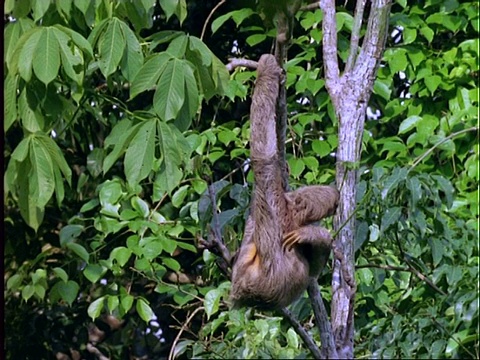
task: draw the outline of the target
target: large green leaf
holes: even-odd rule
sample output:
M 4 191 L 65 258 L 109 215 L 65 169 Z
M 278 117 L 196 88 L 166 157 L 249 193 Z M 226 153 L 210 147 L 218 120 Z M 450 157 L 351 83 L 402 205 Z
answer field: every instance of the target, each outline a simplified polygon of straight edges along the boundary
M 52 158 L 43 144 L 37 138 L 33 138 L 30 144 L 30 151 L 29 153 L 32 166 L 30 178 L 29 182 L 30 188 L 29 192 L 36 206 L 40 208 L 44 207 L 53 195 L 54 187 L 54 178 Z
M 13 74 L 16 69 L 16 65 L 18 65 L 18 71 L 20 75 L 25 81 L 29 81 L 31 77 L 32 73 L 32 62 L 36 54 L 36 50 L 41 36 L 42 36 L 42 28 L 35 28 L 23 35 L 19 42 L 18 53 L 17 57 L 15 53 L 13 56 L 11 70 Z
M 13 76 L 9 73 L 4 80 L 4 132 L 6 133 L 10 127 L 15 121 L 17 118 L 17 76 Z
M 102 73 L 106 78 L 115 71 L 119 64 L 122 58 L 126 44 L 126 41 L 121 28 L 121 21 L 116 18 L 112 18 L 108 24 L 106 31 L 103 33 L 99 39 L 99 53 L 100 59 L 99 66 Z
M 50 6 L 51 0 L 36 0 L 32 3 L 33 17 L 35 21 L 37 21 L 44 16 Z
M 22 35 L 33 27 L 34 23 L 31 19 L 27 18 L 16 19 L 18 21 L 8 23 L 5 28 L 4 37 L 5 44 L 4 45 L 4 59 L 6 63 L 9 70 L 15 72 L 16 70 L 12 69 L 11 65 L 11 61 L 16 48 L 20 45 L 20 39 Z
M 33 70 L 40 81 L 47 85 L 57 77 L 60 66 L 60 61 L 59 46 L 57 38 L 54 33 L 55 28 L 44 28 L 38 43 L 33 59 Z
M 144 91 L 153 89 L 156 85 L 167 64 L 171 57 L 171 54 L 165 53 L 156 54 L 146 61 L 144 65 L 140 69 L 133 80 L 132 85 L 130 91 L 130 99 L 133 99 L 135 96 Z
M 112 151 L 105 157 L 103 165 L 103 172 L 106 173 L 113 165 L 124 152 L 131 140 L 136 134 L 142 124 L 140 123 L 132 126 L 130 120 L 123 120 L 117 124 L 105 141 L 107 146 L 107 141 L 110 143 L 114 143 L 115 145 Z M 113 137 L 113 141 L 111 140 Z
M 137 38 L 132 30 L 125 23 L 121 22 L 121 26 L 126 42 L 126 46 L 125 53 L 122 59 L 121 68 L 123 74 L 127 80 L 132 81 L 135 77 L 143 63 L 143 59 L 144 59 L 140 44 L 139 43 Z
M 18 171 L 17 180 L 17 186 L 18 202 L 21 215 L 27 224 L 36 231 L 42 222 L 44 215 L 44 208 L 37 207 L 37 201 L 32 196 L 30 190 L 31 166 L 29 158 L 28 158 L 17 166 Z
M 81 71 L 79 74 L 73 67 L 83 63 L 83 59 L 79 55 L 74 53 L 68 44 L 70 40 L 69 36 L 62 31 L 56 28 L 53 28 L 53 31 L 60 47 L 60 51 L 63 68 L 67 76 L 73 80 L 78 84 L 82 83 L 83 78 L 81 75 Z
M 180 180 L 178 176 L 180 162 L 182 158 L 182 154 L 179 150 L 174 132 L 171 130 L 170 125 L 163 122 L 158 122 L 158 133 L 160 150 L 163 168 L 161 171 L 165 175 L 163 178 L 164 182 L 163 190 L 172 191 L 177 185 Z
M 177 59 L 171 59 L 167 64 L 159 80 L 154 97 L 154 107 L 156 112 L 162 120 L 167 121 L 176 118 L 185 100 L 185 80 L 184 73 L 186 64 L 182 61 Z
M 72 172 L 61 150 L 52 138 L 45 136 L 41 136 L 35 137 L 45 148 L 53 161 L 54 167 L 58 167 L 67 181 L 68 184 L 71 185 L 71 180 Z
M 142 319 L 147 323 L 155 318 L 155 314 L 151 308 L 145 300 L 141 298 L 138 298 L 136 302 L 136 309 L 141 319 Z
M 147 177 L 151 170 L 152 170 L 155 150 L 156 124 L 157 120 L 151 119 L 142 124 L 129 146 L 126 152 L 124 165 L 126 177 L 129 184 L 132 185 L 136 184 Z

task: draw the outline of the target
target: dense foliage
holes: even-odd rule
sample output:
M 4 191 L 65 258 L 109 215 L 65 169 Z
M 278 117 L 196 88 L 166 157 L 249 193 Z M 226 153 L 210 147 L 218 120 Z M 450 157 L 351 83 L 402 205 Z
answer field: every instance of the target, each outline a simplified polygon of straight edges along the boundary
M 217 263 L 217 255 L 198 245 L 218 229 L 231 252 L 238 248 L 249 203 L 252 177 L 248 160 L 248 100 L 255 73 L 240 68 L 229 74 L 224 66 L 231 56 L 253 58 L 270 51 L 275 34 L 271 22 L 253 1 L 225 2 L 207 19 L 216 2 L 176 0 L 143 1 L 11 0 L 5 2 L 4 58 L 5 318 L 7 358 L 93 358 L 101 353 L 111 358 L 178 356 L 204 358 L 288 358 L 309 356 L 298 336 L 278 314 L 263 314 L 250 310 L 227 310 L 229 282 Z M 398 0 L 393 4 L 387 47 L 372 96 L 363 140 L 355 245 L 357 257 L 356 356 L 370 358 L 479 358 L 478 325 L 478 214 L 479 148 L 478 137 L 479 5 L 476 1 Z M 289 118 L 287 149 L 292 186 L 333 182 L 337 137 L 335 116 L 322 79 L 320 10 L 299 11 L 286 69 Z M 338 3 L 339 58 L 346 61 L 354 4 Z M 318 341 L 307 298 L 294 302 L 291 309 Z M 321 277 L 323 298 L 330 302 L 329 271 Z M 215 222 L 208 186 L 215 192 L 219 214 Z

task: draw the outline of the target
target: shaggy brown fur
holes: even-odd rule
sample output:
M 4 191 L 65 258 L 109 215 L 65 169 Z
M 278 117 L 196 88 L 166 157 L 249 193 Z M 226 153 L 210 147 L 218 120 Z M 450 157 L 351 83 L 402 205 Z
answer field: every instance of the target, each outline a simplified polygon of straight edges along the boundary
M 286 306 L 298 297 L 306 289 L 309 276 L 318 277 L 322 264 L 321 258 L 324 262 L 330 251 L 332 239 L 327 229 L 310 224 L 334 213 L 338 199 L 338 190 L 328 186 L 308 186 L 285 194 L 282 184 L 276 135 L 276 107 L 281 71 L 273 55 L 266 54 L 260 58 L 257 70 L 258 74 L 251 107 L 251 134 L 250 138 L 251 156 L 255 185 L 250 217 L 247 221 L 243 241 L 233 268 L 231 298 L 234 307 L 245 306 L 253 306 L 269 309 Z

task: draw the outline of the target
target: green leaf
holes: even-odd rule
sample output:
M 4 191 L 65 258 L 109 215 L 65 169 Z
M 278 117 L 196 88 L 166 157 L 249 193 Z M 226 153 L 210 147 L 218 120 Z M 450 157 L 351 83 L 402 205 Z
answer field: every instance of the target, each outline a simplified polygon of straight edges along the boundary
M 77 239 L 84 229 L 84 225 L 66 225 L 59 231 L 60 244 L 62 247 L 69 243 L 73 242 L 76 238 Z
M 408 64 L 408 62 L 405 49 L 400 48 L 398 49 L 392 49 L 390 52 L 388 51 L 385 52 L 385 56 L 387 57 L 390 69 L 392 74 L 394 74 L 405 70 Z
M 38 79 L 47 85 L 57 77 L 60 66 L 60 49 L 58 41 L 53 28 L 44 28 L 38 42 L 33 60 L 33 69 Z
M 61 150 L 58 146 L 53 139 L 47 136 L 38 136 L 37 138 L 40 143 L 44 146 L 53 161 L 54 166 L 59 168 L 67 181 L 68 184 L 71 185 L 71 180 L 72 172 Z
M 164 0 L 160 2 L 160 5 L 163 11 L 164 11 L 168 21 L 172 15 L 176 12 L 177 7 L 179 3 L 179 0 Z
M 421 117 L 416 115 L 413 115 L 402 121 L 399 128 L 398 134 L 406 133 L 407 132 L 414 128 L 421 119 Z
M 112 295 L 108 295 L 107 298 L 107 306 L 110 313 L 111 314 L 118 308 L 120 301 L 118 296 Z
M 68 280 L 68 275 L 65 270 L 61 269 L 63 268 L 56 267 L 52 269 L 52 270 L 56 276 L 65 282 L 69 281 Z
M 141 319 L 145 321 L 147 323 L 156 318 L 156 317 L 153 311 L 147 302 L 143 299 L 139 298 L 136 302 L 136 309 Z
M 167 64 L 163 72 L 160 77 L 157 88 L 154 95 L 153 103 L 155 111 L 163 121 L 167 121 L 176 117 L 185 100 L 184 75 L 184 65 L 182 61 L 177 59 L 172 59 Z
M 32 285 L 27 285 L 23 288 L 22 292 L 22 296 L 23 300 L 27 301 L 34 295 L 35 291 L 35 287 Z
M 90 281 L 90 282 L 95 283 L 104 275 L 107 269 L 97 264 L 88 264 L 83 271 L 84 276 Z
M 148 204 L 142 199 L 137 196 L 133 196 L 131 200 L 131 204 L 133 208 L 137 211 L 137 213 L 141 215 L 145 218 L 147 218 L 150 212 L 150 210 Z
M 248 37 L 247 37 L 246 41 L 249 46 L 255 46 L 267 39 L 267 36 L 264 34 L 255 34 Z
M 181 187 L 173 194 L 172 199 L 172 205 L 178 208 L 179 207 L 182 205 L 185 198 L 188 193 L 189 185 L 185 185 Z
M 23 162 L 27 157 L 29 150 L 30 141 L 33 137 L 28 136 L 23 139 L 20 142 L 15 149 L 11 155 L 12 159 L 19 162 Z
M 17 180 L 19 201 L 18 202 L 20 209 L 21 214 L 24 219 L 28 225 L 36 231 L 40 225 L 43 220 L 44 214 L 44 208 L 39 208 L 34 201 L 31 196 L 30 189 L 30 179 L 29 175 L 31 167 L 30 162 L 27 157 L 27 160 L 18 165 L 18 175 Z
M 331 149 L 332 151 L 331 147 L 327 141 L 319 140 L 313 140 L 312 143 L 312 147 L 313 151 L 321 157 L 324 157 L 331 153 Z
M 23 276 L 18 274 L 15 274 L 8 278 L 6 286 L 7 290 L 11 290 L 16 291 L 22 283 L 23 279 Z
M 135 77 L 143 63 L 144 58 L 142 53 L 140 44 L 137 38 L 132 30 L 124 22 L 120 22 L 122 29 L 126 42 L 126 48 L 125 53 L 122 60 L 121 67 L 122 73 L 128 81 L 132 81 Z
M 132 186 L 139 183 L 139 182 L 147 177 L 152 170 L 153 166 L 155 147 L 156 125 L 157 120 L 153 119 L 144 122 L 133 139 L 125 154 L 124 168 L 128 183 Z
M 180 271 L 181 267 L 179 263 L 174 259 L 172 258 L 167 258 L 165 257 L 161 259 L 164 265 L 174 271 Z
M 380 234 L 380 230 L 378 226 L 379 225 L 374 224 L 369 226 L 369 233 L 370 231 L 369 240 L 370 242 L 374 242 L 378 240 Z
M 66 33 L 62 31 L 57 28 L 53 28 L 53 32 L 58 42 L 60 50 L 61 59 L 64 71 L 67 76 L 78 84 L 81 85 L 83 79 L 82 74 L 77 72 L 73 67 L 83 64 L 83 58 L 74 52 L 69 46 L 70 37 Z
M 146 244 L 141 244 L 142 246 L 142 254 L 145 258 L 146 259 L 151 261 L 158 257 L 162 252 L 163 251 L 163 247 L 162 242 L 161 242 L 157 239 L 149 239 L 151 240 L 145 243 Z
M 208 67 L 212 64 L 213 56 L 214 56 L 210 50 L 205 44 L 205 43 L 198 38 L 194 36 L 190 36 L 188 37 L 189 41 L 189 49 L 196 54 L 197 54 L 198 58 L 201 59 L 201 65 L 204 66 Z
M 36 22 L 37 21 L 44 16 L 50 6 L 51 0 L 34 0 L 36 1 L 32 2 L 33 18 Z
M 171 58 L 171 55 L 165 52 L 158 54 L 156 54 L 149 58 L 134 77 L 130 91 L 130 99 L 132 99 L 140 93 L 149 90 L 154 89 L 167 64 Z
M 4 81 L 4 132 L 6 133 L 12 124 L 14 123 L 18 116 L 17 115 L 17 78 L 8 73 Z
M 87 263 L 89 262 L 89 254 L 85 248 L 81 245 L 76 243 L 71 242 L 66 244 L 66 247 L 72 251 L 80 258 Z
M 19 42 L 19 45 L 23 45 L 20 50 L 18 56 L 20 60 L 18 62 L 18 71 L 21 77 L 26 81 L 30 81 L 32 72 L 32 62 L 35 57 L 37 48 L 39 43 L 39 40 L 43 33 L 42 28 L 37 27 L 26 33 L 22 37 Z M 24 36 L 26 40 L 24 44 L 21 44 Z M 11 70 L 14 71 L 14 69 Z
M 184 34 L 180 34 L 182 35 L 176 37 L 171 41 L 166 50 L 166 52 L 170 54 L 174 58 L 180 59 L 184 57 L 187 49 L 188 41 L 189 43 L 188 36 Z
M 122 195 L 122 187 L 117 181 L 113 181 L 107 180 L 101 187 L 99 196 L 100 202 L 102 206 L 106 206 L 108 204 L 116 204 L 120 199 Z
M 124 312 L 127 313 L 131 308 L 133 304 L 134 298 L 132 295 L 127 294 L 122 296 L 121 297 L 120 303 L 122 307 Z
M 382 201 L 383 200 L 385 200 L 391 191 L 396 189 L 399 183 L 403 182 L 406 178 L 408 173 L 408 169 L 406 168 L 400 168 L 396 167 L 392 172 L 392 174 L 385 179 L 383 188 L 381 194 Z
M 96 300 L 91 303 L 88 307 L 87 311 L 88 315 L 92 318 L 93 321 L 100 316 L 101 312 L 102 312 L 104 305 L 105 296 L 102 296 Z
M 31 176 L 29 180 L 30 190 L 29 188 L 29 193 L 39 208 L 43 208 L 53 195 L 54 187 L 54 181 L 53 164 L 50 155 L 46 150 L 42 143 L 35 138 L 34 137 L 30 144 L 30 159 L 32 166 Z
M 125 265 L 128 261 L 129 260 L 132 253 L 133 252 L 129 249 L 125 247 L 115 247 L 110 254 L 110 259 L 115 259 L 119 265 L 121 267 L 125 266 Z
M 292 158 L 288 161 L 289 164 L 291 175 L 296 178 L 299 177 L 305 168 L 305 165 L 302 159 Z
M 250 16 L 255 13 L 251 8 L 246 7 L 240 10 L 236 10 L 228 13 L 219 17 L 213 21 L 211 26 L 212 32 L 213 35 L 228 19 L 232 18 L 235 22 L 237 26 L 238 27 L 244 20 Z
M 431 75 L 433 76 L 426 77 L 424 80 L 426 86 L 432 95 L 434 95 L 433 94 L 441 83 L 442 82 L 442 78 L 440 76 L 436 75 Z
M 399 207 L 394 207 L 387 209 L 382 217 L 381 226 L 381 232 L 385 232 L 392 224 L 397 222 L 400 217 L 401 213 L 401 208 Z
M 99 64 L 100 69 L 103 75 L 107 77 L 115 71 L 121 60 L 125 49 L 126 43 L 121 27 L 121 21 L 116 18 L 112 18 L 108 24 L 108 26 L 104 34 L 103 33 L 99 40 L 99 55 L 100 59 Z
M 176 137 L 169 125 L 161 121 L 158 124 L 158 132 L 160 151 L 163 160 L 162 163 L 162 167 L 156 181 L 161 177 L 164 182 L 162 184 L 162 188 L 168 192 L 172 191 L 178 184 L 182 178 L 182 174 L 179 168 L 180 161 L 182 156 L 177 145 Z
M 129 144 L 132 139 L 137 133 L 142 124 L 142 122 L 131 127 L 131 122 L 128 120 L 122 120 L 116 125 L 110 134 L 105 141 L 106 145 L 111 143 L 115 144 L 113 150 L 106 156 L 104 160 L 103 167 L 104 174 L 107 173 L 123 153 Z
M 61 281 L 56 284 L 57 288 L 57 290 L 61 298 L 71 306 L 77 297 L 79 290 L 79 284 L 74 281 L 70 280 L 66 282 L 62 281 Z
M 222 294 L 222 292 L 218 289 L 213 289 L 209 291 L 208 291 L 206 295 L 205 296 L 204 303 L 205 311 L 207 315 L 207 319 L 211 319 L 209 318 L 214 314 L 218 312 L 219 308 L 220 301 Z

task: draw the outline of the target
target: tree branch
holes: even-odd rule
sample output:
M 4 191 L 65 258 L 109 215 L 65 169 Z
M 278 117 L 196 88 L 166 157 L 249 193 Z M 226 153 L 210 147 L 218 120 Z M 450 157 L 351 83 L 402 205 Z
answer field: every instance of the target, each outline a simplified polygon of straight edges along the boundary
M 231 58 L 226 66 L 227 70 L 230 72 L 234 70 L 235 68 L 240 67 L 246 67 L 253 70 L 257 69 L 258 63 L 255 61 L 247 59 L 235 58 Z
M 203 40 L 205 34 L 206 28 L 214 12 L 222 5 L 227 1 L 225 0 L 221 0 L 211 11 L 206 19 L 200 36 L 200 40 Z
M 327 89 L 336 93 L 339 80 L 339 68 L 337 54 L 337 42 L 335 1 L 331 0 L 320 0 L 320 6 L 323 12 L 322 31 L 323 29 L 323 55 L 325 71 L 325 78 Z
M 321 294 L 318 287 L 317 279 L 313 278 L 310 278 L 307 290 L 311 302 L 320 336 L 321 342 L 321 350 L 322 358 L 329 359 L 338 359 L 333 332 Z
M 290 324 L 294 329 L 297 334 L 301 337 L 303 341 L 314 357 L 316 359 L 322 359 L 322 355 L 319 349 L 302 325 L 293 315 L 286 307 L 280 309 L 280 311 L 284 317 L 288 320 Z
M 350 45 L 350 50 L 348 59 L 345 68 L 345 72 L 350 72 L 354 64 L 357 57 L 360 35 L 361 28 L 363 20 L 363 16 L 366 0 L 357 0 L 355 11 L 354 22 L 351 36 Z

